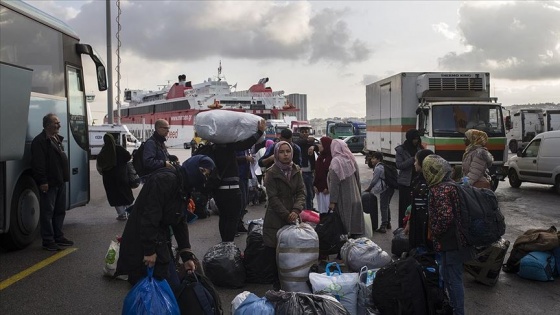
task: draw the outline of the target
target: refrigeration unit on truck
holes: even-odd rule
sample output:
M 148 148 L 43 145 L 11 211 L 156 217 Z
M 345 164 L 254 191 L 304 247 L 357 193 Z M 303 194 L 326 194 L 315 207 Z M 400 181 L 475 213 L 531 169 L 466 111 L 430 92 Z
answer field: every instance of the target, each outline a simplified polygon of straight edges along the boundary
M 507 159 L 505 130 L 501 104 L 497 103 L 497 99 L 490 97 L 490 74 L 482 72 L 403 72 L 366 86 L 366 117 L 367 131 L 364 151 L 368 165 L 370 153 L 376 151 L 382 152 L 386 161 L 395 163 L 395 148 L 406 140 L 405 135 L 407 130 L 415 128 L 420 131 L 422 143 L 425 148 L 430 149 L 457 167 L 461 164 L 465 149 L 464 134 L 468 129 L 477 129 L 485 131 L 488 135 L 487 147 L 495 159 L 490 171 L 493 179 L 493 188 L 497 188 L 498 180 L 504 180 L 503 166 Z
M 506 117 L 506 124 L 508 148 L 512 153 L 516 153 L 521 148 L 528 144 L 536 135 L 544 131 L 544 122 L 542 109 L 520 109 Z

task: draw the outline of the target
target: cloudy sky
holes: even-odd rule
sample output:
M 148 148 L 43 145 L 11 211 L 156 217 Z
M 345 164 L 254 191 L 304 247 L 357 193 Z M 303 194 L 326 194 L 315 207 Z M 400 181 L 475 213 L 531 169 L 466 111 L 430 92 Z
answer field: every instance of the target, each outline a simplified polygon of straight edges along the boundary
M 179 74 L 186 74 L 188 80 L 198 83 L 216 74 L 220 59 L 224 75 L 230 84 L 238 84 L 238 90 L 246 89 L 263 77 L 269 77 L 272 90 L 308 94 L 308 118 L 365 116 L 365 85 L 396 73 L 410 71 L 482 71 L 491 73 L 491 93 L 504 105 L 549 102 L 560 103 L 560 1 L 479 2 L 437 1 L 226 1 L 120 1 L 121 47 L 121 88 L 158 90 L 158 85 L 175 82 Z M 103 57 L 107 55 L 105 25 L 106 1 L 71 1 L 25 0 L 31 4 L 65 21 L 80 34 L 82 41 L 93 45 Z M 106 93 L 96 92 L 97 98 L 91 109 L 96 113 L 106 113 Z M 116 32 L 117 1 L 111 1 L 113 21 L 112 32 Z M 89 78 L 86 83 L 93 89 L 97 85 Z M 113 54 L 116 48 L 116 40 L 113 34 Z

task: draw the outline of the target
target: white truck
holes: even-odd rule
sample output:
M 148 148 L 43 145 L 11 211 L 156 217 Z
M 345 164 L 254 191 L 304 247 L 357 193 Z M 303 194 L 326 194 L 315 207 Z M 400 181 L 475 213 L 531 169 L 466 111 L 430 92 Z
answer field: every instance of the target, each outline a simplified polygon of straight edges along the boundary
M 490 171 L 493 178 L 493 188 L 497 188 L 498 182 L 506 177 L 503 167 L 507 159 L 506 141 L 502 108 L 495 98 L 490 97 L 490 74 L 482 72 L 402 72 L 366 86 L 366 118 L 367 130 L 364 151 L 368 165 L 370 153 L 376 151 L 382 152 L 386 161 L 395 163 L 395 148 L 406 140 L 405 135 L 407 130 L 415 128 L 420 131 L 423 146 L 441 156 L 455 166 L 461 165 L 465 148 L 464 139 L 464 132 L 470 128 L 484 130 L 489 136 L 487 147 L 494 157 L 494 164 Z
M 548 109 L 543 111 L 543 116 L 545 131 L 547 131 L 560 130 L 560 109 Z
M 527 145 L 536 135 L 545 131 L 543 111 L 542 109 L 526 109 L 519 109 L 511 115 L 506 116 L 506 127 L 507 131 L 506 133 L 509 149 L 512 153 L 516 153 L 521 148 Z
M 99 153 L 101 149 L 104 144 L 103 140 L 103 136 L 107 133 L 112 134 L 115 140 L 116 144 L 123 146 L 126 150 L 136 149 L 140 146 L 141 142 L 131 134 L 129 130 L 126 125 L 110 124 L 105 124 L 103 125 L 96 125 L 88 126 L 89 132 L 89 138 L 90 158 L 95 158 Z

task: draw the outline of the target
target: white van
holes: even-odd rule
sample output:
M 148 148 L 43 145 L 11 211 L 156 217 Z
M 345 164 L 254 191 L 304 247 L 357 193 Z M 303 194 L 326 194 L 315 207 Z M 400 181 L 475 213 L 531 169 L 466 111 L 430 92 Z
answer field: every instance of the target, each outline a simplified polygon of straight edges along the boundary
M 90 158 L 95 158 L 99 153 L 101 149 L 104 144 L 103 140 L 103 136 L 107 133 L 111 133 L 115 140 L 116 144 L 123 146 L 127 150 L 131 151 L 139 147 L 141 143 L 139 140 L 132 135 L 126 125 L 114 125 L 106 124 L 104 125 L 98 125 L 88 126 L 89 132 L 89 136 Z
M 511 157 L 508 162 L 509 166 L 508 175 L 510 185 L 515 188 L 519 187 L 523 181 L 544 184 L 554 185 L 555 191 L 560 195 L 560 130 L 541 133 L 534 137 L 527 146 L 522 151 L 518 151 L 516 156 Z

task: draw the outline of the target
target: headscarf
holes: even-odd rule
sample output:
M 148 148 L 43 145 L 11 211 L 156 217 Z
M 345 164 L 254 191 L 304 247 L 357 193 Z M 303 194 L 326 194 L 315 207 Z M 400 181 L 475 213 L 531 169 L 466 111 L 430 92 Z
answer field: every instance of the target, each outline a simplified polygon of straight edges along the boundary
M 323 148 L 323 149 L 319 154 L 319 155 L 318 159 L 322 159 L 323 161 L 322 162 L 327 164 L 329 166 L 332 159 L 331 148 L 331 144 L 333 139 L 325 136 L 320 138 L 320 142 Z
M 331 145 L 331 149 L 332 159 L 329 170 L 333 170 L 341 181 L 353 175 L 356 171 L 355 164 L 355 159 L 353 155 L 344 141 L 340 139 L 333 139 Z
M 290 180 L 292 168 L 293 162 L 293 149 L 291 145 L 287 142 L 285 141 L 280 141 L 275 145 L 274 150 L 274 165 L 280 169 L 285 176 Z M 286 164 L 281 162 L 279 158 L 279 153 L 280 147 L 285 144 L 289 146 L 291 151 L 290 156 L 290 162 Z
M 436 185 L 449 178 L 451 174 L 452 169 L 449 163 L 439 155 L 432 154 L 428 156 L 424 159 L 423 164 L 422 171 L 427 183 L 429 187 Z
M 103 137 L 104 144 L 99 153 L 97 157 L 97 163 L 96 161 L 98 171 L 102 172 L 107 171 L 113 168 L 117 165 L 116 148 L 115 141 L 113 137 L 110 133 L 106 133 Z
M 416 158 L 418 161 L 419 166 L 422 167 L 424 159 L 429 155 L 433 154 L 435 153 L 431 150 L 427 149 L 422 149 L 416 153 Z
M 188 159 L 183 163 L 181 168 L 185 171 L 186 175 L 186 179 L 187 191 L 191 189 L 198 189 L 202 188 L 206 181 L 204 174 L 200 171 L 199 167 L 205 168 L 213 171 L 215 167 L 213 160 L 207 156 L 203 155 L 195 155 Z
M 464 152 L 468 152 L 472 150 L 473 148 L 482 147 L 486 146 L 488 139 L 486 132 L 475 129 L 470 129 L 465 132 L 465 137 L 469 140 L 469 144 Z
M 409 152 L 410 156 L 415 156 L 415 155 L 418 150 L 423 148 L 420 141 L 420 134 L 418 130 L 414 129 L 409 129 L 406 133 L 406 139 L 403 144 L 404 149 Z M 418 145 L 415 146 L 412 141 L 415 139 L 419 139 Z
M 274 141 L 269 139 L 267 140 L 266 140 L 265 144 L 265 148 L 268 150 L 270 147 L 274 145 Z

